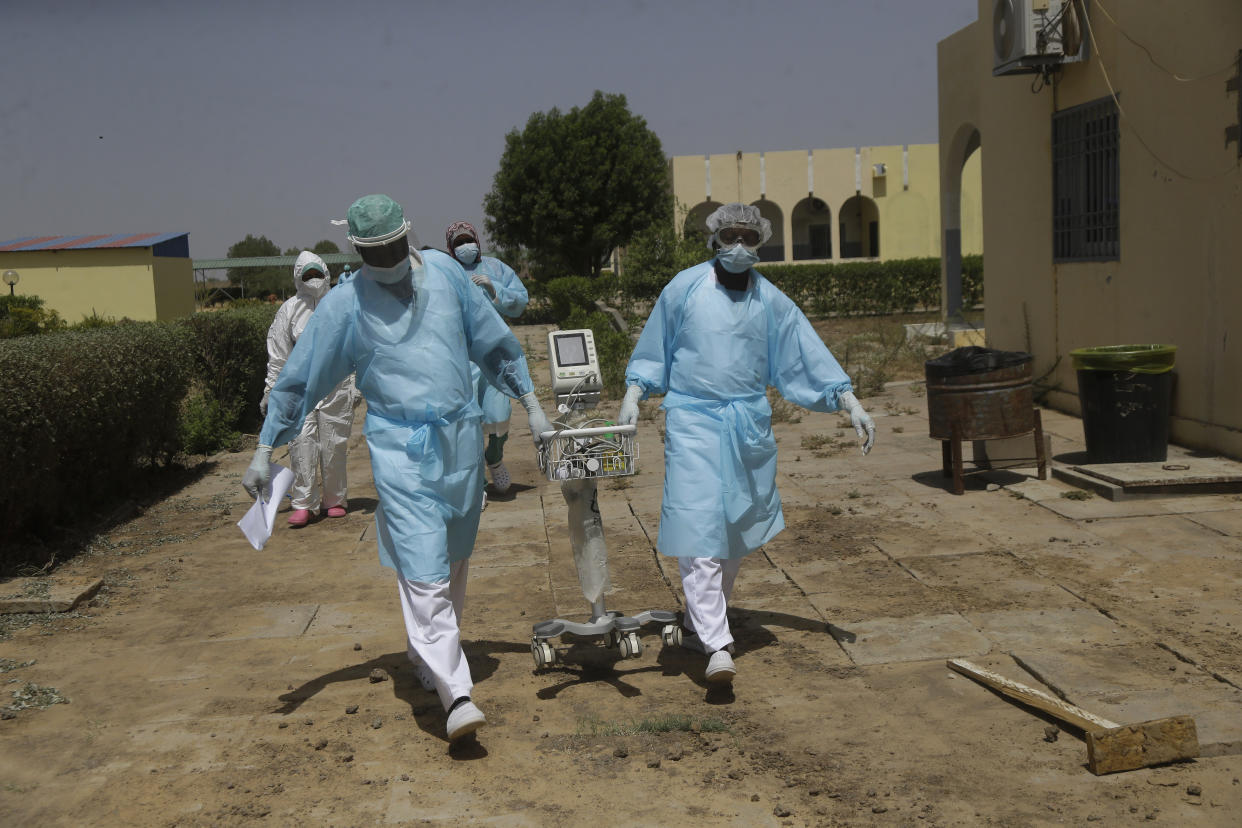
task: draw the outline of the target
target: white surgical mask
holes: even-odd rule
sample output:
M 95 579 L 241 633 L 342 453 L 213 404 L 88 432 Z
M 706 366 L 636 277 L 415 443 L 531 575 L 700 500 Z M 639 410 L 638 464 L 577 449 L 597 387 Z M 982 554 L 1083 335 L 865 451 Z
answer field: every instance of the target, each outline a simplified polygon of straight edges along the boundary
M 479 245 L 474 243 L 466 243 L 455 247 L 454 252 L 456 257 L 462 264 L 467 265 L 473 264 L 478 260 L 479 254 Z
M 392 267 L 384 268 L 377 267 L 367 264 L 363 265 L 362 272 L 368 275 L 377 282 L 383 284 L 394 284 L 400 281 L 409 274 L 411 267 L 410 259 L 408 257 Z
M 736 274 L 745 273 L 760 260 L 758 253 L 754 250 L 740 243 L 718 250 L 716 256 L 726 271 Z

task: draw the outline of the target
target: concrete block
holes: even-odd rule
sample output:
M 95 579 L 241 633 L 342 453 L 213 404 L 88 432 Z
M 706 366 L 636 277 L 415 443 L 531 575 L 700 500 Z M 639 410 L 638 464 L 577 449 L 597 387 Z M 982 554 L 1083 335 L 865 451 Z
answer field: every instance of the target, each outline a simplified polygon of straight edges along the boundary
M 15 578 L 0 585 L 0 614 L 68 612 L 84 600 L 94 595 L 103 584 L 102 578 Z

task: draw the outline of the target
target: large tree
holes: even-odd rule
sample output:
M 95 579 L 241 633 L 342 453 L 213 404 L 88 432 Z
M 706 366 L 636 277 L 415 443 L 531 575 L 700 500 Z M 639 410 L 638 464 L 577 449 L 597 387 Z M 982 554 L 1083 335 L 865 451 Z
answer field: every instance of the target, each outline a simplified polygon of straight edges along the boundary
M 293 288 L 289 269 L 269 267 L 257 268 L 252 267 L 228 268 L 228 278 L 230 283 L 244 286 L 245 295 L 262 297 L 272 294 L 282 297 L 288 296 Z M 265 236 L 254 236 L 248 233 L 245 238 L 229 247 L 227 254 L 229 258 L 241 258 L 281 256 L 281 250 L 277 245 Z
M 635 233 L 658 220 L 669 221 L 668 166 L 658 137 L 648 128 L 644 118 L 630 113 L 625 96 L 596 91 L 588 105 L 563 113 L 556 109 L 531 115 L 524 129 L 509 132 L 491 191 L 485 196 L 486 230 L 500 248 L 522 252 L 540 278 L 572 275 L 597 277 L 613 249 L 626 244 Z

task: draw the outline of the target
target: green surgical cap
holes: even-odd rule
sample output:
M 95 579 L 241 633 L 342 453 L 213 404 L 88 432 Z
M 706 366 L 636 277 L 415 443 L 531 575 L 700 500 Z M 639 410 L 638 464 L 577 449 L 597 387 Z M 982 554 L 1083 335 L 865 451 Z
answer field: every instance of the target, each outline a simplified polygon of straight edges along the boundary
M 347 213 L 347 218 L 351 241 L 358 243 L 385 243 L 401 237 L 408 228 L 401 206 L 387 195 L 376 194 L 361 197 L 351 205 Z

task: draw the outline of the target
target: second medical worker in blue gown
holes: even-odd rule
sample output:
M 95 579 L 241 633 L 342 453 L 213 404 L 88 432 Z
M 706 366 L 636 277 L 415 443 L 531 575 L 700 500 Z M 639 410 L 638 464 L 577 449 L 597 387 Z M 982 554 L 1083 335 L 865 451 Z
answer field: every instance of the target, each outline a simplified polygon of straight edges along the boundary
M 497 258 L 481 255 L 478 233 L 471 223 L 457 220 L 446 229 L 446 241 L 448 248 L 465 270 L 472 282 L 485 292 L 498 311 L 507 318 L 516 318 L 522 314 L 529 300 L 527 290 L 513 269 Z M 479 403 L 483 410 L 483 429 L 486 442 L 485 461 L 496 493 L 503 494 L 510 488 L 511 480 L 503 461 L 504 444 L 508 436 L 510 413 L 510 400 L 502 391 L 494 386 L 476 369 L 476 381 Z
M 308 411 L 351 371 L 368 405 L 365 430 L 379 502 L 375 515 L 380 561 L 397 572 L 410 657 L 424 686 L 437 692 L 448 714 L 447 731 L 451 741 L 473 732 L 486 721 L 471 699 L 472 679 L 460 642 L 459 620 L 464 603 L 467 568 L 477 533 L 483 486 L 481 414 L 470 373 L 472 361 L 494 385 L 524 404 L 535 439 L 550 426 L 536 399 L 523 350 L 503 320 L 450 256 L 433 250 L 411 251 L 408 226 L 400 206 L 386 195 L 370 195 L 357 200 L 348 210 L 349 239 L 365 262 L 353 278 L 327 293 L 297 342 L 271 392 L 259 447 L 242 483 L 252 495 L 268 486 L 271 450 L 296 436 Z
M 677 557 L 686 601 L 682 644 L 709 655 L 705 676 L 710 683 L 731 683 L 736 671 L 726 608 L 742 559 L 785 528 L 780 499 L 775 483 L 777 451 L 766 392 L 770 385 L 792 402 L 815 411 L 847 410 L 867 452 L 874 442 L 874 425 L 851 391 L 851 381 L 795 303 L 752 268 L 759 261 L 758 248 L 771 236 L 771 225 L 752 204 L 731 203 L 718 208 L 707 220 L 713 259 L 677 274 L 662 291 L 636 344 L 626 371 L 627 391 L 618 416 L 619 424 L 633 424 L 638 418 L 638 401 L 653 393 L 665 395 L 665 478 L 658 539 L 659 552 Z

